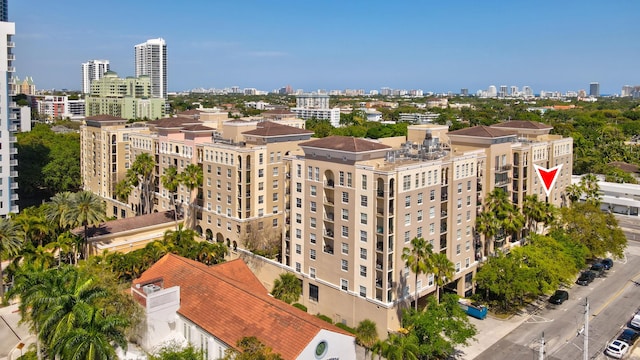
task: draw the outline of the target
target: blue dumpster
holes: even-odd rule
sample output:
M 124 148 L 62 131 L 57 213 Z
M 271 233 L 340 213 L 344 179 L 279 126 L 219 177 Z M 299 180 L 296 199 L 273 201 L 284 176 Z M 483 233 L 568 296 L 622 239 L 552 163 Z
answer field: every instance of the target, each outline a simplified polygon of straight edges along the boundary
M 487 314 L 487 307 L 473 302 L 467 299 L 459 299 L 459 303 L 460 307 L 464 310 L 467 315 L 477 318 L 482 320 L 486 318 Z

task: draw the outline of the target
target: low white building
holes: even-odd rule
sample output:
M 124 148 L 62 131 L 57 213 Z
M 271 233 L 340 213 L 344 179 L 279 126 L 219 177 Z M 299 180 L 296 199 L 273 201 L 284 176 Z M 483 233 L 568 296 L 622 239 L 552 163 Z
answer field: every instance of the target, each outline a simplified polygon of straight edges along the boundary
M 623 183 L 625 184 L 607 182 L 599 180 L 597 183 L 600 189 L 601 195 L 601 210 L 610 211 L 613 213 L 634 216 L 640 216 L 640 185 Z M 577 175 L 572 175 L 572 184 L 576 184 L 580 182 L 581 176 Z
M 204 353 L 204 359 L 218 359 L 223 357 L 226 349 L 235 348 L 238 340 L 253 336 L 287 360 L 328 359 L 356 359 L 355 340 L 353 335 L 318 318 L 270 296 L 267 290 L 241 259 L 234 260 L 211 267 L 173 254 L 167 254 L 133 282 L 131 289 L 132 295 L 145 309 L 146 318 L 139 335 L 138 343 L 147 351 L 152 352 L 167 343 L 189 343 Z

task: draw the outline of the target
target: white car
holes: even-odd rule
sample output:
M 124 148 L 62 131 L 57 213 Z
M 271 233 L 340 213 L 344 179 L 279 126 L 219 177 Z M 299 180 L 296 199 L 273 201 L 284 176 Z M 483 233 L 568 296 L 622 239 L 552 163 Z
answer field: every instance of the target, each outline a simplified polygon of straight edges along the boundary
M 636 330 L 640 330 L 640 312 L 637 312 L 631 320 L 628 326 Z
M 613 340 L 607 347 L 605 351 L 606 354 L 612 357 L 620 359 L 621 358 L 626 354 L 629 348 L 628 344 L 622 341 L 618 340 Z

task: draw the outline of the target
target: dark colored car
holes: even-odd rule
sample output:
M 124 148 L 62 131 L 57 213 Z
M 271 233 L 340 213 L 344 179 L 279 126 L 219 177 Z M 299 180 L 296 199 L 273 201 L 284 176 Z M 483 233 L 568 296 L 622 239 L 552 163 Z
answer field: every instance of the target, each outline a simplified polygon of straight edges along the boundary
M 622 332 L 618 338 L 618 340 L 624 341 L 626 343 L 630 345 L 633 345 L 640 336 L 640 334 L 637 332 L 631 329 L 626 328 L 623 332 Z
M 579 285 L 586 286 L 590 284 L 596 277 L 595 273 L 591 271 L 583 271 L 580 276 L 576 282 Z
M 606 259 L 602 259 L 600 262 L 603 266 L 605 270 L 608 270 L 612 268 L 613 266 L 613 260 L 609 258 L 604 258 Z
M 594 263 L 589 270 L 595 273 L 597 277 L 600 277 L 604 275 L 605 268 L 603 264 L 601 263 Z
M 554 294 L 549 298 L 549 302 L 557 305 L 561 304 L 565 301 L 568 300 L 569 296 L 568 292 L 563 290 L 556 290 Z

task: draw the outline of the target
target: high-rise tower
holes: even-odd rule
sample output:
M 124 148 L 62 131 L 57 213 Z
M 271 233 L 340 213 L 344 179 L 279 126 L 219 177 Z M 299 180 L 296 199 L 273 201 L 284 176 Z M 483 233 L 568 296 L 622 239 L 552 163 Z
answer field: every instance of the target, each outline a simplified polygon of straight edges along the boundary
M 593 82 L 591 83 L 590 84 L 590 90 L 589 95 L 595 97 L 599 97 L 600 95 L 600 84 L 597 82 Z
M 110 65 L 109 60 L 91 60 L 81 65 L 82 71 L 82 91 L 85 95 L 91 92 L 91 81 L 101 79 L 105 73 L 110 70 Z
M 161 38 L 157 39 L 151 39 L 144 43 L 135 46 L 135 73 L 136 77 L 146 75 L 150 77 L 151 81 L 152 97 L 167 98 L 167 59 L 166 42 Z
M 7 216 L 10 212 L 17 213 L 19 209 L 17 204 L 18 196 L 16 192 L 18 185 L 16 181 L 17 175 L 17 153 L 15 132 L 19 129 L 19 111 L 13 98 L 15 90 L 14 84 L 15 80 L 13 76 L 15 71 L 13 64 L 15 57 L 13 53 L 14 44 L 11 37 L 15 34 L 15 24 L 7 21 L 7 0 L 1 0 L 0 5 L 0 47 L 0 216 Z

